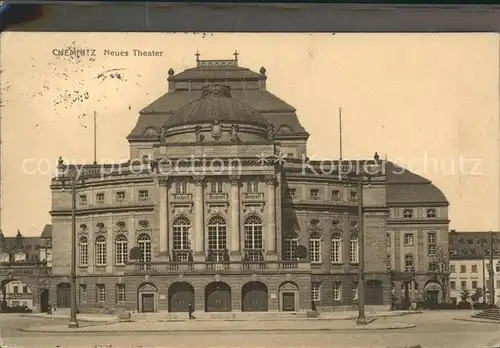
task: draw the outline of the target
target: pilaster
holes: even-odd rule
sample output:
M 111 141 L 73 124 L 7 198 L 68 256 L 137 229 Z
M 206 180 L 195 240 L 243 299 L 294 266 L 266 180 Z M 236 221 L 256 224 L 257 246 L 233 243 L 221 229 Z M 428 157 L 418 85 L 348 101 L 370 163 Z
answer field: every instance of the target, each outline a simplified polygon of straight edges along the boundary
M 267 187 L 267 208 L 268 234 L 266 240 L 267 243 L 266 248 L 266 259 L 270 260 L 273 259 L 277 259 L 276 246 L 276 193 L 277 179 L 275 175 L 266 175 L 265 180 Z
M 193 177 L 193 181 L 195 185 L 194 207 L 195 211 L 195 232 L 193 237 L 194 247 L 194 252 L 197 260 L 203 255 L 203 261 L 204 259 L 204 209 L 203 188 L 205 180 L 205 176 L 197 175 Z
M 230 201 L 231 209 L 231 236 L 230 247 L 231 259 L 236 261 L 241 260 L 240 241 L 241 237 L 240 220 L 240 176 L 230 176 L 229 178 L 231 186 L 231 203 Z

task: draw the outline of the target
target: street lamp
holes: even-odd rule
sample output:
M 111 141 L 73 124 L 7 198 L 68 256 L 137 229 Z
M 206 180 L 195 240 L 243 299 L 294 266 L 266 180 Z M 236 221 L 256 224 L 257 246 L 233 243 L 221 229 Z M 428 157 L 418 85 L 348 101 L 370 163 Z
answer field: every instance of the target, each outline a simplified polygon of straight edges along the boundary
M 68 325 L 69 328 L 78 328 L 79 324 L 77 320 L 76 312 L 77 312 L 76 306 L 77 302 L 76 291 L 76 253 L 77 255 L 76 246 L 76 185 L 84 186 L 84 180 L 78 178 L 78 173 L 75 169 L 68 171 L 67 176 L 64 175 L 66 167 L 61 157 L 58 159 L 58 174 L 62 182 L 63 190 L 64 190 L 66 181 L 70 183 L 72 202 L 72 222 L 71 245 L 71 300 L 70 319 Z
M 357 184 L 358 194 L 358 231 L 359 253 L 359 266 L 358 270 L 359 274 L 358 291 L 358 314 L 357 325 L 365 325 L 369 323 L 365 315 L 366 286 L 365 281 L 365 265 L 364 224 L 364 207 L 363 203 L 364 195 L 364 185 L 365 177 L 368 177 L 368 185 L 371 186 L 371 177 L 377 175 L 379 172 L 379 155 L 375 153 L 373 161 L 366 167 L 367 162 L 364 164 L 362 169 L 354 174 L 356 175 L 349 174 L 349 179 L 354 178 Z M 358 171 L 361 168 L 357 168 Z

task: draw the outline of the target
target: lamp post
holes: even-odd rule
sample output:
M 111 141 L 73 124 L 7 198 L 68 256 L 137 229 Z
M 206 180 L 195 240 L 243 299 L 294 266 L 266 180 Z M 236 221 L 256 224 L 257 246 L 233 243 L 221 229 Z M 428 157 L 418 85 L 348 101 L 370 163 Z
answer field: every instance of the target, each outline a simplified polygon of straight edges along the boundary
M 364 185 L 365 177 L 368 177 L 368 185 L 371 186 L 371 177 L 379 173 L 379 162 L 378 164 L 379 157 L 376 152 L 374 156 L 374 161 L 372 161 L 372 165 L 367 168 L 365 163 L 362 170 L 357 172 L 354 176 L 357 183 L 358 197 L 358 231 L 359 253 L 359 258 L 358 275 L 359 279 L 358 286 L 358 312 L 357 325 L 365 325 L 369 323 L 365 315 L 366 288 L 365 279 L 365 256 L 364 229 Z
M 64 189 L 66 181 L 70 182 L 72 203 L 72 221 L 71 244 L 71 298 L 70 319 L 68 325 L 69 328 L 78 328 L 79 326 L 76 315 L 77 309 L 76 284 L 76 252 L 77 254 L 76 245 L 76 187 L 79 183 L 82 187 L 84 183 L 83 179 L 79 179 L 76 170 L 72 170 L 67 177 L 64 177 L 66 166 L 60 156 L 58 163 L 58 170 L 61 177 L 63 188 Z

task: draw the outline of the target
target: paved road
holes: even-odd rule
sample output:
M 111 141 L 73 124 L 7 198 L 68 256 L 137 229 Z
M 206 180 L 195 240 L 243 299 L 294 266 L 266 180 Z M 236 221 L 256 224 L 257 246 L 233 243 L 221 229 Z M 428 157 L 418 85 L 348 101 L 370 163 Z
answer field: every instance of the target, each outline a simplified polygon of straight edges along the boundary
M 18 330 L 25 326 L 61 323 L 67 322 L 54 319 L 48 320 L 33 318 L 23 318 L 14 314 L 8 314 L 0 315 L 0 322 L 4 344 L 9 347 L 24 348 L 52 348 L 56 347 L 65 348 L 101 347 L 126 348 L 187 347 L 191 348 L 226 347 L 264 347 L 313 348 L 326 347 L 330 348 L 351 347 L 359 348 L 364 347 L 377 348 L 408 345 L 420 343 L 423 348 L 451 347 L 458 348 L 465 348 L 480 347 L 496 339 L 500 339 L 500 326 L 493 324 L 483 324 L 451 320 L 455 312 L 429 312 L 424 314 L 385 319 L 377 319 L 418 324 L 417 328 L 391 331 L 342 332 L 338 331 L 328 332 L 303 332 L 282 333 L 276 332 L 250 333 L 246 332 L 238 333 L 192 333 L 186 334 L 156 333 L 100 333 L 80 334 L 76 335 L 66 334 L 51 334 L 23 332 Z

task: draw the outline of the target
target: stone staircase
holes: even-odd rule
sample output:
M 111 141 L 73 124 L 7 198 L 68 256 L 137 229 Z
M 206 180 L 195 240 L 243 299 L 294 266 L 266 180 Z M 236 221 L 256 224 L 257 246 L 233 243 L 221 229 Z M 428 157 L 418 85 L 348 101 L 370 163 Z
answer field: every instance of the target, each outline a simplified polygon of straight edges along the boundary
M 268 321 L 285 320 L 304 319 L 308 317 L 307 312 L 302 312 L 194 312 L 193 314 L 197 320 L 211 320 L 242 321 Z M 188 312 L 182 312 L 173 313 L 169 312 L 157 312 L 155 313 L 135 313 L 131 315 L 131 319 L 135 321 L 181 321 L 188 320 Z
M 481 312 L 477 313 L 471 316 L 474 318 L 484 319 L 491 320 L 499 321 L 500 323 L 500 313 L 499 308 L 488 308 Z

